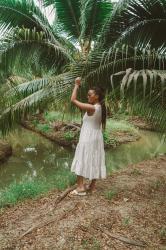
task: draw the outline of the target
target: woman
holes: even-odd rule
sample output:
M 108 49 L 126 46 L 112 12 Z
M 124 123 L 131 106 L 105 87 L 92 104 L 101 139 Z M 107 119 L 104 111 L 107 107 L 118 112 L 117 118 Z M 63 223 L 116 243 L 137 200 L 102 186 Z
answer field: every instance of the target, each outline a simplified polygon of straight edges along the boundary
M 75 86 L 73 90 L 71 98 L 71 102 L 75 104 L 79 108 L 86 111 L 86 112 L 83 118 L 83 124 L 81 128 L 80 136 L 79 141 L 77 145 L 74 158 L 72 163 L 71 170 L 73 172 L 77 175 L 77 188 L 70 193 L 72 195 L 86 195 L 86 190 L 93 192 L 96 188 L 96 179 L 102 178 L 106 178 L 105 156 L 103 139 L 102 132 L 102 128 L 105 129 L 106 119 L 106 110 L 104 100 L 104 96 L 103 91 L 99 88 L 95 87 L 90 89 L 87 96 L 88 100 L 88 103 L 83 103 L 77 100 L 77 94 L 79 87 L 81 83 L 81 79 L 76 77 L 75 82 Z M 91 182 L 87 187 L 84 184 L 84 178 L 88 178 Z

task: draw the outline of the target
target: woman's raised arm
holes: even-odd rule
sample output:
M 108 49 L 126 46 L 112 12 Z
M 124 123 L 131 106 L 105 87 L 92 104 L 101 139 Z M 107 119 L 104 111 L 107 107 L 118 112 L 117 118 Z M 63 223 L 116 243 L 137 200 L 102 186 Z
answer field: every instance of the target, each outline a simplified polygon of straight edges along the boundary
M 95 109 L 94 105 L 86 103 L 81 102 L 77 100 L 77 94 L 79 87 L 81 84 L 81 80 L 79 77 L 75 79 L 75 84 L 71 97 L 71 102 L 76 105 L 76 106 L 82 110 L 85 110 L 90 112 L 94 112 L 95 110 Z

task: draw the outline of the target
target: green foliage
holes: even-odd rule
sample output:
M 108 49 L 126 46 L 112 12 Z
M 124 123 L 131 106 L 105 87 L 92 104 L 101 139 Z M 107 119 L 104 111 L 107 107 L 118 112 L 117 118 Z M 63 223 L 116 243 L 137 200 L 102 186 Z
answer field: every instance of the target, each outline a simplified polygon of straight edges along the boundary
M 113 190 L 107 191 L 104 193 L 105 197 L 109 200 L 112 200 L 118 193 L 118 191 L 114 189 Z
M 109 146 L 109 145 L 116 146 L 117 145 L 117 141 L 116 138 L 112 137 L 110 133 L 108 131 L 104 131 L 103 134 L 104 143 Z
M 75 132 L 71 131 L 66 131 L 68 132 L 64 132 L 64 138 L 68 141 L 72 141 L 75 137 Z
M 52 122 L 58 120 L 56 121 L 60 121 L 62 118 L 62 113 L 57 111 L 57 112 L 52 111 L 50 112 L 48 112 L 48 111 L 44 113 L 44 119 L 48 122 Z
M 8 204 L 13 204 L 17 203 L 17 202 L 28 198 L 32 198 L 35 197 L 41 193 L 44 192 L 48 191 L 48 186 L 45 184 L 39 183 L 34 181 L 32 182 L 26 182 L 18 184 L 16 183 L 11 184 L 6 190 L 2 191 L 0 195 L 1 199 L 1 202 L 0 207 L 2 207 Z
M 80 119 L 81 120 L 78 112 L 74 114 L 70 113 L 68 109 L 68 112 L 64 111 L 66 112 L 61 112 L 57 110 L 58 111 L 48 111 L 44 113 L 44 119 L 49 122 L 57 121 L 61 121 L 63 120 L 65 122 L 76 122 L 80 123 Z M 51 108 L 54 109 L 54 107 Z
M 116 136 L 116 132 L 127 132 L 133 134 L 138 134 L 138 130 L 130 123 L 124 120 L 117 120 L 110 118 L 108 119 L 107 120 L 106 129 L 103 133 L 103 135 L 104 143 L 109 146 L 112 145 L 112 146 L 116 146 L 118 142 L 117 141 Z
M 123 225 L 127 226 L 131 224 L 131 222 L 132 222 L 130 217 L 125 217 L 122 222 L 123 224 Z
M 55 176 L 54 174 L 51 178 L 50 176 L 50 184 L 59 190 L 63 190 L 69 186 L 74 185 L 76 180 L 75 174 L 74 176 L 70 171 L 71 170 L 61 169 L 58 171 L 57 172 Z
M 32 119 L 32 123 L 36 128 L 38 126 L 39 122 L 39 120 L 35 119 L 33 121 Z
M 138 133 L 138 130 L 130 123 L 124 120 L 118 120 L 112 119 L 108 119 L 107 122 L 107 128 L 110 132 L 119 131 L 129 132 L 134 133 Z
M 37 124 L 37 126 L 36 126 L 38 130 L 39 130 L 46 133 L 50 132 L 51 129 L 49 125 L 47 124 Z
M 44 0 L 42 8 L 52 5 L 57 18 L 53 24 L 50 24 L 40 8 L 36 6 L 35 1 L 20 1 L 12 0 L 8 1 L 2 0 L 0 4 L 0 14 L 1 22 L 0 26 L 1 34 L 1 46 L 2 62 L 0 65 L 0 75 L 10 76 L 14 72 L 28 72 L 28 76 L 31 71 L 37 79 L 19 85 L 5 95 L 6 101 L 0 120 L 0 127 L 4 133 L 8 132 L 17 122 L 21 121 L 27 113 L 33 113 L 39 106 L 46 107 L 50 103 L 54 102 L 58 103 L 70 100 L 65 98 L 70 96 L 74 80 L 76 76 L 81 76 L 83 80 L 80 96 L 83 100 L 90 85 L 102 85 L 106 89 L 108 94 L 115 105 L 121 101 L 122 104 L 121 111 L 130 112 L 141 114 L 148 119 L 152 121 L 155 127 L 159 127 L 161 131 L 165 131 L 166 126 L 165 99 L 166 68 L 165 45 L 166 38 L 165 27 L 166 20 L 165 16 L 166 2 L 162 0 L 143 1 L 141 0 L 118 1 L 113 11 L 110 1 L 101 0 L 97 1 L 93 0 L 62 0 Z M 52 74 L 47 75 L 48 69 L 51 69 Z M 66 39 L 66 34 L 72 39 Z M 79 50 L 76 48 L 79 44 Z
M 83 239 L 82 242 L 80 250 L 99 250 L 101 249 L 101 245 L 99 241 L 95 238 L 91 238 L 93 239 L 87 239 L 89 240 Z
M 70 171 L 65 169 L 62 169 L 58 171 L 52 176 L 47 180 L 43 178 L 39 180 L 28 181 L 24 180 L 23 182 L 19 183 L 13 183 L 7 188 L 0 193 L 0 208 L 5 206 L 8 205 L 16 204 L 18 202 L 29 198 L 33 198 L 39 195 L 55 188 L 59 190 L 63 190 L 69 186 L 74 184 L 75 182 L 75 177 Z

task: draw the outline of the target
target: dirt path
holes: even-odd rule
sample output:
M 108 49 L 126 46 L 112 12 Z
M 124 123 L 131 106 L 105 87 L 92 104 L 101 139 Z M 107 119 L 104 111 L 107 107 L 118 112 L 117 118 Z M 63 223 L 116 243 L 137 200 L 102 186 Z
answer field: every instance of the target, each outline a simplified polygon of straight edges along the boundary
M 104 250 L 115 249 L 120 250 L 139 249 L 158 250 L 166 250 L 166 156 L 162 156 L 157 159 L 146 161 L 139 164 L 129 166 L 124 170 L 114 173 L 105 180 L 98 182 L 98 192 L 92 195 L 89 194 L 85 197 L 67 197 L 60 202 L 56 207 L 54 203 L 57 197 L 60 193 L 56 191 L 50 193 L 46 196 L 39 199 L 27 201 L 14 207 L 5 209 L 0 216 L 0 249 L 26 249 L 31 250 L 35 249 L 64 250 L 100 250 Z M 122 236 L 126 239 L 138 241 L 143 244 L 146 243 L 146 247 L 140 247 L 128 244 L 111 236 Z M 39 226 L 23 237 L 24 233 L 36 225 Z

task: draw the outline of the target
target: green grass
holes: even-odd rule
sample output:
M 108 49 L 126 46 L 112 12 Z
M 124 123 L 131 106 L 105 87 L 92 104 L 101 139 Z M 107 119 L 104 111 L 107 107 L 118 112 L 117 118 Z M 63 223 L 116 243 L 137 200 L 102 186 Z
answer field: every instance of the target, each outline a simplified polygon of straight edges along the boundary
M 89 240 L 83 239 L 82 242 L 80 250 L 99 250 L 103 249 L 101 247 L 100 241 L 95 238 L 91 238 L 93 239 L 87 239 Z
M 46 122 L 46 124 L 50 122 L 57 121 L 71 122 L 76 122 L 81 123 L 81 116 L 80 112 L 79 112 L 75 114 L 65 113 L 58 111 L 46 111 L 44 114 L 44 118 Z M 106 127 L 106 131 L 123 131 L 134 132 L 138 132 L 138 130 L 131 124 L 128 121 L 121 117 L 119 117 L 119 120 L 117 119 L 108 118 L 107 120 Z M 39 121 L 35 120 L 32 122 L 36 125 L 39 123 L 37 122 Z
M 111 118 L 109 119 L 107 119 L 106 128 L 106 129 L 103 133 L 104 143 L 109 146 L 117 146 L 118 142 L 117 141 L 116 134 L 113 133 L 120 132 L 126 132 L 133 135 L 138 134 L 138 130 L 131 124 L 128 122 L 124 120 L 115 120 Z
M 64 133 L 64 138 L 68 141 L 72 141 L 75 137 L 75 133 L 72 131 L 68 131 Z
M 32 119 L 32 123 L 35 127 L 36 126 L 39 124 L 39 120 L 35 119 L 33 121 Z
M 49 124 L 37 124 L 36 128 L 40 130 L 42 132 L 47 133 L 51 131 L 52 130 Z
M 132 170 L 131 173 L 132 175 L 137 176 L 142 175 L 142 173 L 138 168 L 137 170 L 136 168 Z
M 16 182 L 12 183 L 9 187 L 5 189 L 0 192 L 0 208 L 2 208 L 8 205 L 13 205 L 20 201 L 22 201 L 29 198 L 33 198 L 36 197 L 53 189 L 63 190 L 67 188 L 69 186 L 74 184 L 75 182 L 75 176 L 68 170 L 64 169 L 58 171 L 55 175 L 50 176 L 47 180 L 43 178 L 39 180 L 28 181 L 24 181 L 20 183 L 16 183 Z
M 129 217 L 125 217 L 122 222 L 124 226 L 127 226 L 131 224 L 132 222 L 131 218 Z
M 52 122 L 57 120 L 59 120 L 57 121 L 62 120 L 63 116 L 64 115 L 60 112 L 48 111 L 44 113 L 44 119 L 48 122 Z
M 164 227 L 162 227 L 159 233 L 161 238 L 164 239 L 166 239 L 166 226 Z
M 73 114 L 66 113 L 55 111 L 48 111 L 44 113 L 44 119 L 48 122 L 58 121 L 62 121 L 63 120 L 65 122 L 76 122 L 80 123 L 81 122 L 81 118 L 79 114 L 71 115 Z
M 64 122 L 76 122 L 80 123 L 81 122 L 81 118 L 80 113 L 76 114 L 72 114 L 74 115 L 68 113 L 64 113 L 56 111 L 48 111 L 44 113 L 44 118 L 46 121 L 47 122 L 60 121 L 63 119 Z M 108 119 L 107 120 L 106 131 L 122 131 L 137 132 L 138 130 L 131 124 L 125 120 L 118 120 L 110 118 Z
M 166 186 L 166 181 L 163 179 L 157 179 L 159 180 L 152 181 L 150 184 L 150 188 L 157 191 L 158 190 L 161 188 L 165 188 Z
M 134 133 L 138 133 L 138 131 L 133 125 L 128 122 L 124 120 L 117 120 L 111 119 L 107 119 L 107 125 L 106 123 L 107 131 L 117 132 L 115 131 L 121 131 Z
M 117 141 L 115 137 L 111 137 L 111 132 L 110 134 L 107 130 L 103 132 L 103 136 L 104 142 L 106 145 L 110 145 L 115 146 L 117 145 Z
M 117 190 L 113 189 L 114 190 L 106 191 L 104 194 L 104 195 L 108 200 L 112 200 L 118 193 Z

